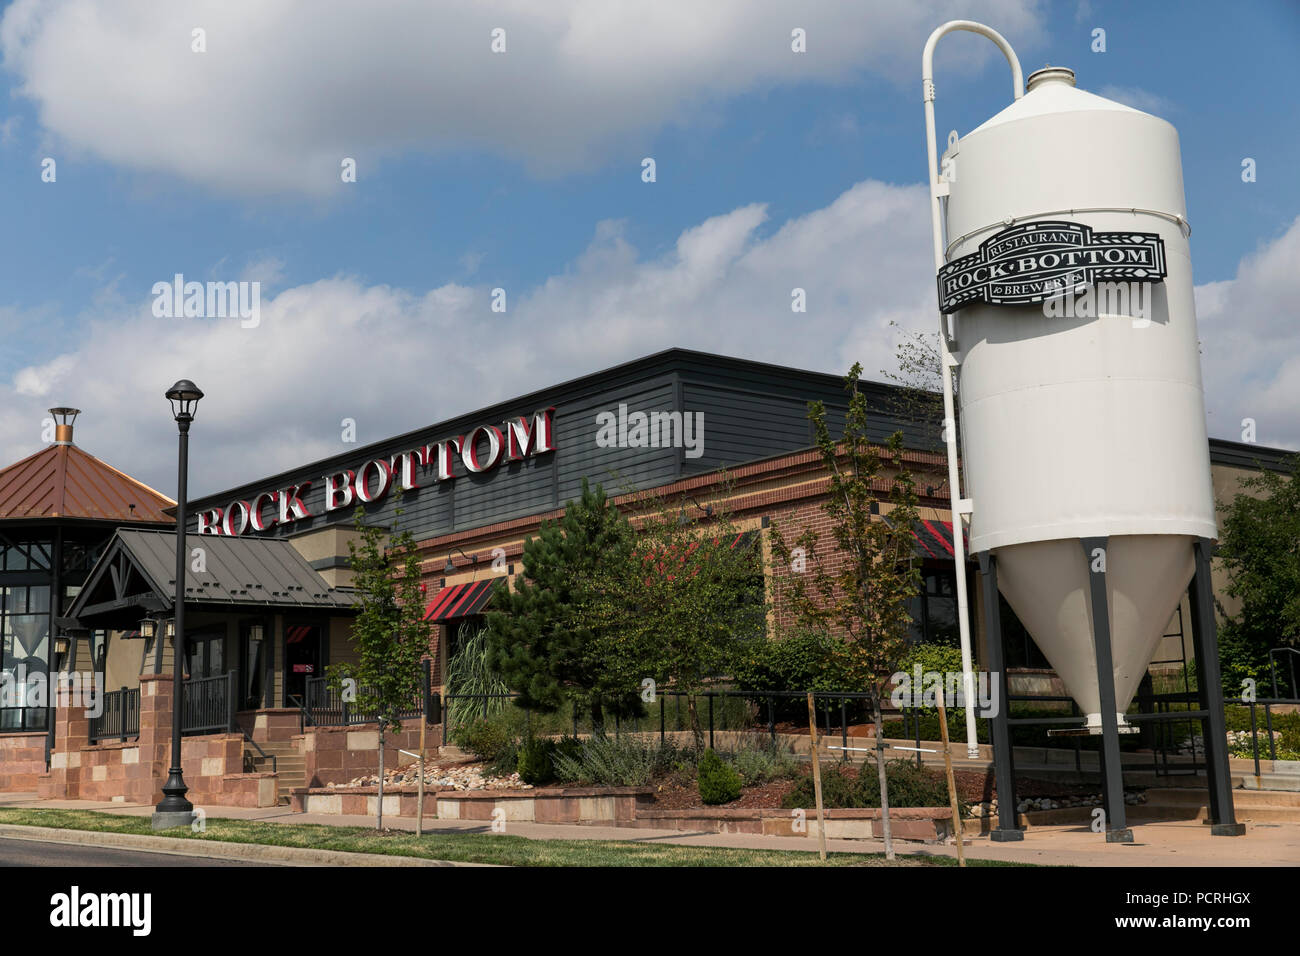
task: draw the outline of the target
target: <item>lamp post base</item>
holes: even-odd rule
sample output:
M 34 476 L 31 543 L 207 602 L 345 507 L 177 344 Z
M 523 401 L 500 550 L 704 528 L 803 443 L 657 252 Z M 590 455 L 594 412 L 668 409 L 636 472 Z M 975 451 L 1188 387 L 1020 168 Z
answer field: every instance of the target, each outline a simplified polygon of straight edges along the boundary
M 179 827 L 190 827 L 195 817 L 193 809 L 186 811 L 154 811 L 151 820 L 151 826 L 153 830 L 161 830 Z

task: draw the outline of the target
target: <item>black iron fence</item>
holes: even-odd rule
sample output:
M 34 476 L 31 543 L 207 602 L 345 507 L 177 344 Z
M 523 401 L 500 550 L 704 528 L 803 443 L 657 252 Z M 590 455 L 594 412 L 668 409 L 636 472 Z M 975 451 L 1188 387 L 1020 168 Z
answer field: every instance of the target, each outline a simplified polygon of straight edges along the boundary
M 128 738 L 139 736 L 140 698 L 140 690 L 123 687 L 119 690 L 102 694 L 101 713 L 90 720 L 90 742 L 95 743 L 111 739 L 117 739 L 124 743 Z
M 236 670 L 226 674 L 205 678 L 184 681 L 182 697 L 182 733 L 188 735 L 225 732 L 235 733 L 238 683 Z
M 1134 744 L 1150 750 L 1154 769 L 1159 775 L 1194 774 L 1204 769 L 1204 744 L 1198 736 L 1209 713 L 1200 708 L 1196 692 L 1139 695 L 1134 699 L 1140 710 L 1125 718 L 1148 733 Z M 719 731 L 765 732 L 775 742 L 778 732 L 807 733 L 806 691 L 753 692 L 730 689 L 713 689 L 697 693 L 697 721 L 711 748 Z M 658 733 L 662 742 L 668 733 L 692 730 L 686 692 L 661 688 L 646 705 L 644 715 L 630 719 L 611 714 L 603 729 L 607 732 Z M 854 721 L 868 722 L 870 694 L 863 692 L 813 692 L 820 736 L 839 739 L 844 759 L 858 750 L 850 750 L 850 729 Z M 1240 743 L 1230 749 L 1250 751 L 1259 775 L 1261 759 L 1278 759 L 1272 716 L 1279 705 L 1293 708 L 1300 704 L 1300 698 L 1226 698 L 1224 704 L 1250 708 L 1249 745 Z M 458 731 L 474 720 L 485 720 L 519 698 L 517 693 L 444 695 L 441 716 L 443 745 L 454 742 Z M 1008 716 L 1009 727 L 1082 729 L 1086 720 L 1073 699 L 1067 696 L 1010 695 L 1006 705 L 1055 705 L 1069 710 L 1060 716 Z M 895 729 L 886 736 L 914 741 L 914 748 L 895 744 L 890 749 L 914 752 L 918 766 L 923 762 L 922 739 L 934 741 L 933 707 L 904 706 L 881 714 L 885 724 L 901 721 L 901 734 Z M 580 712 L 576 704 L 565 714 L 539 714 L 520 707 L 522 730 L 546 734 L 594 732 L 590 715 Z M 1096 749 L 1098 738 L 1073 735 L 1059 740 L 1062 747 L 1073 750 L 1075 770 L 1083 771 L 1082 751 Z M 964 723 L 951 727 L 951 741 L 965 740 Z M 438 711 L 432 710 L 429 720 L 438 723 Z
M 779 733 L 808 733 L 807 691 L 746 691 L 717 688 L 694 693 L 672 689 L 657 690 L 639 717 L 627 718 L 615 713 L 608 717 L 602 730 L 616 733 L 657 733 L 663 743 L 669 734 L 693 731 L 689 697 L 695 696 L 697 722 L 710 747 L 715 747 L 717 733 L 736 732 L 765 732 L 774 743 Z M 850 754 L 866 748 L 850 749 L 850 728 L 854 721 L 870 721 L 868 706 L 873 695 L 865 692 L 812 692 L 819 736 L 839 739 L 842 759 L 862 759 L 862 753 L 850 758 Z M 518 693 L 446 695 L 442 698 L 442 745 L 453 742 L 458 730 L 475 720 L 485 720 L 519 698 Z M 524 732 L 582 734 L 596 731 L 590 715 L 580 711 L 576 702 L 567 714 L 540 714 L 521 707 Z M 908 748 L 895 744 L 892 749 L 914 753 L 918 766 L 922 761 L 921 737 L 922 715 L 934 708 L 906 707 L 882 713 L 882 721 L 902 720 L 905 739 L 915 739 L 916 747 Z
M 305 700 L 296 701 L 299 706 L 302 726 L 348 726 L 376 722 L 378 715 L 377 709 L 358 704 L 355 698 L 365 699 L 374 695 L 373 687 L 357 686 L 355 695 L 345 693 L 331 684 L 327 678 L 315 678 L 307 681 Z M 416 719 L 428 711 L 431 722 L 436 722 L 437 714 L 431 700 L 422 699 L 425 695 L 417 694 L 414 699 L 396 715 L 398 719 Z M 426 678 L 424 686 L 428 688 L 428 662 L 425 661 Z

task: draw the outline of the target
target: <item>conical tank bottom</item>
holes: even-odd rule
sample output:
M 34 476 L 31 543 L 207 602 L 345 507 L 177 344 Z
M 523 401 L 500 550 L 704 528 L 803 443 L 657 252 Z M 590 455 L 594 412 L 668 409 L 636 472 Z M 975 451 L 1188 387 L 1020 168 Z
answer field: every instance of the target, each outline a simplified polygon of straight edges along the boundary
M 1100 701 L 1093 636 L 1088 556 L 1077 538 L 1014 545 L 996 550 L 999 589 L 1088 718 L 1089 727 L 1100 727 Z M 1165 535 L 1122 535 L 1109 538 L 1105 558 L 1117 714 L 1122 716 L 1132 700 L 1172 616 L 1194 575 L 1193 537 Z

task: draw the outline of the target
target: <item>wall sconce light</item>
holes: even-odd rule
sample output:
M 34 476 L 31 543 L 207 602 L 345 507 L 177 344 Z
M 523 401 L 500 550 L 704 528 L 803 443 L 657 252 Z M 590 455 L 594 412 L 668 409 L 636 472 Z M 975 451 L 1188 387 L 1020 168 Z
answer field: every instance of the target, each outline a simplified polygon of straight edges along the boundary
M 692 519 L 687 517 L 686 513 L 685 504 L 688 501 L 693 504 L 695 508 L 703 513 L 706 517 L 711 517 L 713 513 L 713 509 L 711 505 L 706 506 L 702 505 L 693 497 L 688 496 L 683 499 L 681 508 L 678 518 L 678 525 L 683 526 L 690 524 Z
M 457 551 L 470 560 L 471 564 L 477 565 L 477 558 L 468 554 L 460 548 L 453 548 L 448 554 L 446 563 L 443 570 L 444 573 L 449 575 L 455 573 L 456 569 L 452 559 L 452 553 Z

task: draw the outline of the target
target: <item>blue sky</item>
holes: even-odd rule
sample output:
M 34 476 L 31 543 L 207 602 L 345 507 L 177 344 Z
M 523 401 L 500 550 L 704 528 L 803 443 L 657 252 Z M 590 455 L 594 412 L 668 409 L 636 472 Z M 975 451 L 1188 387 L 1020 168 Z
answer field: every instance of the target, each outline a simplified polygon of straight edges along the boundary
M 7 409 L 0 440 L 5 462 L 40 447 L 36 422 L 46 404 L 75 403 L 88 410 L 78 437 L 88 449 L 166 489 L 169 446 L 139 432 L 155 393 L 186 373 L 211 393 L 212 441 L 198 456 L 200 492 L 334 451 L 338 419 L 356 417 L 365 441 L 674 344 L 770 360 L 792 354 L 782 333 L 745 317 L 755 300 L 733 289 L 767 259 L 787 261 L 799 236 L 836 236 L 825 220 L 861 210 L 878 234 L 852 232 L 835 267 L 869 274 L 825 291 L 837 314 L 809 321 L 826 342 L 794 351 L 791 363 L 839 372 L 856 357 L 873 377 L 893 363 L 885 319 L 928 329 L 923 287 L 882 307 L 872 289 L 897 281 L 897 271 L 857 254 L 890 245 L 925 179 L 919 50 L 929 28 L 966 12 L 1006 32 L 1028 72 L 1048 62 L 1075 68 L 1080 86 L 1168 118 L 1180 134 L 1195 274 L 1209 310 L 1296 308 L 1285 286 L 1300 200 L 1300 130 L 1295 105 L 1300 4 L 1284 0 L 1240 3 L 940 3 L 913 16 L 833 2 L 808 4 L 808 15 L 780 13 L 780 3 L 717 4 L 722 24 L 700 25 L 701 43 L 688 42 L 698 4 L 679 4 L 675 22 L 624 22 L 575 1 L 554 19 L 525 24 L 506 2 L 475 6 L 381 3 L 377 23 L 330 24 L 354 5 L 314 4 L 319 24 L 241 19 L 222 4 L 7 3 L 3 7 L 0 118 L 0 325 L 7 337 L 0 372 Z M 1236 439 L 1242 416 L 1258 417 L 1261 442 L 1298 446 L 1300 340 L 1274 317 L 1262 317 L 1249 351 L 1227 336 L 1215 341 L 1233 357 L 1205 370 L 1212 433 Z M 198 335 L 149 325 L 150 287 L 178 272 L 193 280 L 259 279 L 283 335 L 209 323 Z M 1006 65 L 984 40 L 947 37 L 937 56 L 939 130 L 967 131 L 1008 102 Z M 694 229 L 705 245 L 709 282 L 639 307 L 689 257 L 680 240 Z M 465 53 L 499 20 L 510 44 L 503 58 Z M 223 79 L 221 62 L 238 54 L 256 64 L 247 89 Z M 788 29 L 807 20 L 807 59 L 792 67 Z M 505 287 L 513 309 L 506 319 L 484 307 L 491 287 Z M 407 19 L 429 46 L 427 59 L 397 39 Z M 699 336 L 677 316 L 729 314 Z M 358 182 L 338 182 L 336 155 L 358 159 Z M 207 52 L 188 51 L 190 25 L 207 25 Z M 644 156 L 657 161 L 657 183 L 640 181 Z M 1257 161 L 1257 182 L 1241 182 L 1242 158 Z M 43 158 L 57 160 L 57 182 L 41 182 Z M 1091 52 L 1095 28 L 1106 30 L 1106 52 Z M 576 56 L 584 64 L 565 80 L 553 77 Z M 1207 347 L 1217 329 L 1213 313 L 1201 321 Z M 853 328 L 853 315 L 866 312 L 872 333 Z M 322 354 L 348 358 L 322 370 Z M 408 372 L 404 353 L 424 351 Z M 908 240 L 929 235 L 924 218 Z

